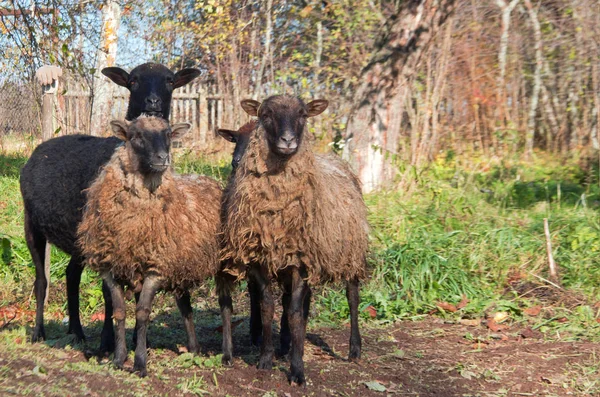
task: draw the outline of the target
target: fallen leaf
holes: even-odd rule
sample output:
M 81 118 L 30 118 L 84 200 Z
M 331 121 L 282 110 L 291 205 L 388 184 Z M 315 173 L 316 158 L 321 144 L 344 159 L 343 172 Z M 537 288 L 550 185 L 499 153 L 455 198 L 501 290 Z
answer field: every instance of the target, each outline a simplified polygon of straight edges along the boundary
M 494 318 L 488 318 L 486 324 L 489 329 L 494 332 L 498 332 L 502 330 L 509 328 L 507 327 L 509 326 L 505 325 L 498 324 Z
M 569 380 L 568 379 L 565 375 L 551 375 L 549 376 L 541 376 L 541 380 L 547 383 L 552 384 L 561 384 Z
M 536 316 L 540 314 L 541 310 L 541 306 L 537 305 L 537 306 L 530 307 L 523 310 L 523 313 L 530 316 Z
M 456 306 L 447 302 L 446 302 L 441 301 L 436 304 L 437 307 L 446 311 L 454 313 L 455 312 L 458 310 Z
M 564 323 L 568 322 L 568 319 L 565 317 L 563 317 L 556 320 L 560 323 Z
M 530 328 L 532 327 L 528 327 L 523 330 L 519 332 L 519 335 L 524 338 L 534 338 L 536 337 L 535 332 Z
M 366 311 L 372 319 L 377 317 L 377 312 L 375 308 L 371 305 L 369 305 L 363 310 Z
M 94 314 L 91 316 L 91 321 L 104 321 L 105 319 L 105 315 L 103 312 L 99 312 Z
M 481 319 L 460 319 L 459 322 L 460 324 L 468 326 L 477 326 L 481 324 Z
M 372 381 L 370 382 L 365 382 L 366 387 L 371 390 L 380 392 L 384 392 L 387 390 L 386 387 L 377 381 Z
M 239 319 L 239 320 L 234 321 L 231 323 L 231 327 L 232 333 L 237 326 L 243 322 L 243 319 Z M 222 325 L 215 328 L 214 331 L 221 333 L 223 332 L 223 328 Z
M 461 300 L 456 307 L 457 309 L 461 309 L 465 307 L 466 307 L 469 302 L 469 301 L 466 296 L 467 295 L 462 295 L 462 299 Z

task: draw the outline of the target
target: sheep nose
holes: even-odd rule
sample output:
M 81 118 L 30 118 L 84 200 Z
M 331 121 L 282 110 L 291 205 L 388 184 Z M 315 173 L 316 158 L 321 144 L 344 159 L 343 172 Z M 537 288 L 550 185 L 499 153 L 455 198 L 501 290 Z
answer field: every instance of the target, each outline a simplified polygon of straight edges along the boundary
M 293 134 L 289 133 L 285 133 L 285 134 L 281 136 L 281 140 L 286 143 L 289 144 L 295 141 L 296 139 L 296 138 Z
M 161 100 L 158 96 L 154 95 L 149 96 L 151 97 L 147 97 L 145 101 L 148 106 L 153 109 L 157 109 L 156 110 L 160 109 L 161 104 Z

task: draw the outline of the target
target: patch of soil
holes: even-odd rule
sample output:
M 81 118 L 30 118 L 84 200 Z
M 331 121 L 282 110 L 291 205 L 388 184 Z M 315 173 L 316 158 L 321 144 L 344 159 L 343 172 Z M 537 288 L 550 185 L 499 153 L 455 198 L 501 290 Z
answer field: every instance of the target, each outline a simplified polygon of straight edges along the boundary
M 283 358 L 276 359 L 272 371 L 256 370 L 259 349 L 250 346 L 247 317 L 239 316 L 233 320 L 242 320 L 234 332 L 234 365 L 230 368 L 211 368 L 204 365 L 182 365 L 178 350 L 186 342 L 178 314 L 174 312 L 155 317 L 150 331 L 149 378 L 141 379 L 131 372 L 131 358 L 123 371 L 115 370 L 107 359 L 100 365 L 95 357 L 87 359 L 84 351 L 28 344 L 10 347 L 0 347 L 0 394 L 86 395 L 95 396 L 120 395 L 196 395 L 203 394 L 221 396 L 380 396 L 387 395 L 434 396 L 544 396 L 589 395 L 599 391 L 597 384 L 600 347 L 598 343 L 547 341 L 540 339 L 543 335 L 516 330 L 499 335 L 483 326 L 469 326 L 446 323 L 440 319 L 431 317 L 419 322 L 404 321 L 382 328 L 362 326 L 363 356 L 359 363 L 346 361 L 350 328 L 310 328 L 305 345 L 306 387 L 290 386 L 287 380 L 289 363 Z M 204 357 L 220 354 L 219 314 L 212 309 L 199 314 L 196 323 Z M 98 329 L 87 330 L 90 347 L 98 344 Z

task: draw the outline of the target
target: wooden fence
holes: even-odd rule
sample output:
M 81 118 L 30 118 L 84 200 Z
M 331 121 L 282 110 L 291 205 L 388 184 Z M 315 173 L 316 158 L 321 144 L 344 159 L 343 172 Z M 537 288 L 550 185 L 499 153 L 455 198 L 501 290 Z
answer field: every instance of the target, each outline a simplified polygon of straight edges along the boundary
M 236 128 L 232 123 L 232 115 L 228 112 L 232 106 L 224 106 L 227 98 L 217 93 L 214 85 L 200 82 L 194 82 L 174 90 L 172 99 L 170 119 L 171 123 L 188 122 L 192 124 L 192 129 L 186 140 L 198 148 L 204 148 L 213 146 L 216 127 L 223 126 L 230 128 Z M 92 100 L 89 89 L 84 84 L 71 80 L 66 80 L 54 99 L 54 111 L 56 135 L 62 135 L 79 133 L 88 135 L 90 128 L 91 104 Z M 125 87 L 115 86 L 113 92 L 113 99 L 111 119 L 123 119 L 126 114 L 129 97 L 129 92 Z M 109 133 L 107 120 L 107 134 Z

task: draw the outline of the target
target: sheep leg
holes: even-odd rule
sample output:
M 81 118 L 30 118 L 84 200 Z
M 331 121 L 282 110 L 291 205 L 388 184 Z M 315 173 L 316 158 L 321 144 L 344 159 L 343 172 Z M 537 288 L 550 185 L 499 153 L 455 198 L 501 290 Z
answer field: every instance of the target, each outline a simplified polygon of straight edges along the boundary
M 361 339 L 358 322 L 359 289 L 359 283 L 357 278 L 347 281 L 346 290 L 347 299 L 349 304 L 351 321 L 351 331 L 349 345 L 349 360 L 358 360 L 361 356 Z
M 176 294 L 176 302 L 184 321 L 184 325 L 188 338 L 188 352 L 195 353 L 199 353 L 199 346 L 197 340 L 193 318 L 193 310 L 191 304 L 189 291 L 185 291 L 179 298 Z
M 263 338 L 259 360 L 258 369 L 266 369 L 270 370 L 272 368 L 272 364 L 274 351 L 272 337 L 272 325 L 274 314 L 274 304 L 270 282 L 262 275 L 257 275 L 255 279 L 259 287 L 260 295 L 261 317 L 263 328 Z
M 137 345 L 137 330 L 138 329 L 134 328 L 132 338 L 132 342 L 133 348 L 134 350 Z M 141 292 L 135 292 L 134 295 L 136 303 L 136 307 L 139 302 L 140 298 Z M 146 336 L 146 343 L 147 347 L 150 347 L 150 342 Z
M 220 273 L 216 276 L 216 282 L 219 299 L 219 304 L 221 312 L 223 333 L 222 349 L 223 355 L 222 360 L 222 364 L 228 366 L 232 365 L 232 333 L 231 326 L 232 304 L 231 292 L 233 288 L 233 282 L 232 277 L 226 274 Z
M 248 277 L 248 291 L 250 299 L 250 331 L 251 341 L 252 345 L 256 346 L 260 346 L 262 343 L 262 323 L 260 301 L 260 291 L 259 287 L 252 277 Z
M 24 226 L 27 245 L 31 254 L 32 260 L 35 265 L 35 272 L 36 274 L 34 286 L 36 301 L 36 316 L 35 327 L 32 336 L 32 343 L 46 339 L 43 314 L 44 312 L 44 302 L 48 285 L 48 281 L 46 278 L 44 266 L 45 258 L 45 251 L 46 239 L 43 234 L 37 231 L 26 209 L 25 213 Z
M 279 354 L 283 357 L 289 353 L 291 341 L 291 337 L 289 324 L 288 317 L 289 306 L 291 298 L 290 285 L 283 284 L 282 304 L 283 310 L 280 325 L 280 350 Z
M 288 320 L 291 332 L 291 350 L 290 359 L 291 363 L 290 378 L 290 383 L 300 385 L 305 382 L 303 357 L 307 318 L 308 313 L 306 301 L 310 299 L 310 290 L 308 285 L 301 275 L 297 268 L 292 270 L 291 279 L 291 297 L 288 310 Z
M 135 352 L 134 364 L 133 371 L 139 371 L 140 377 L 145 377 L 147 374 L 147 348 L 146 341 L 147 331 L 151 310 L 153 300 L 161 285 L 160 279 L 155 276 L 148 276 L 144 281 L 139 301 L 136 307 L 136 319 L 137 341 Z
M 103 328 L 101 332 L 100 355 L 114 351 L 115 347 L 115 336 L 113 324 L 112 320 L 113 314 L 113 306 L 112 301 L 111 292 L 107 285 L 107 284 L 104 280 L 102 284 L 102 289 L 103 295 L 105 302 L 105 316 Z
M 69 314 L 69 328 L 68 333 L 75 335 L 77 341 L 81 341 L 85 340 L 85 336 L 83 330 L 80 319 L 79 304 L 79 289 L 83 267 L 82 258 L 78 255 L 74 254 L 71 258 L 66 270 L 68 312 Z
M 106 287 L 110 292 L 112 304 L 112 318 L 116 321 L 115 344 L 115 350 L 113 362 L 117 368 L 122 368 L 127 356 L 127 350 L 125 338 L 125 322 L 126 316 L 124 292 L 122 286 L 116 282 L 109 271 L 105 271 L 102 275 Z

